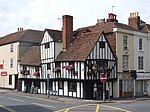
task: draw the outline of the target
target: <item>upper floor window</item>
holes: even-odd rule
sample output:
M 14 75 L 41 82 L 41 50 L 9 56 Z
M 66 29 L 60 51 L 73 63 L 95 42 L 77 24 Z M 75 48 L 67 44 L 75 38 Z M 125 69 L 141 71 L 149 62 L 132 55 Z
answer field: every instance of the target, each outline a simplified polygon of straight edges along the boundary
M 124 70 L 128 70 L 128 55 L 123 55 L 123 68 Z
M 124 35 L 123 38 L 123 48 L 126 49 L 127 49 L 127 42 L 128 44 L 127 36 Z
M 100 45 L 100 48 L 105 48 L 105 42 L 103 41 L 101 41 L 99 45 Z
M 144 57 L 140 56 L 138 58 L 138 68 L 139 70 L 143 70 L 143 58 Z
M 10 61 L 10 68 L 13 68 L 13 58 L 11 58 Z
M 13 43 L 11 43 L 10 46 L 10 52 L 13 52 Z
M 142 46 L 143 48 L 143 42 L 142 38 L 139 38 L 139 50 L 143 50 Z
M 27 66 L 23 65 L 23 70 L 27 70 Z
M 50 43 L 48 42 L 44 44 L 45 48 L 45 49 L 50 48 Z

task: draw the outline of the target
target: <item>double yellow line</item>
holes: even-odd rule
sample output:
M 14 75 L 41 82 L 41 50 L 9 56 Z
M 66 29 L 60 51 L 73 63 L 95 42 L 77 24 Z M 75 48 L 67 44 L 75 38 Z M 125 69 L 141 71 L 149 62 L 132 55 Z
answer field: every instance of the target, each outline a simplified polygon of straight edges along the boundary
M 5 106 L 1 105 L 0 104 L 0 108 L 2 108 L 10 112 L 18 112 L 14 110 Z
M 95 112 L 99 112 L 100 108 L 100 105 L 98 104 L 87 104 L 83 105 L 75 106 L 69 108 L 65 108 L 54 112 L 68 112 L 72 109 L 81 107 L 89 105 L 95 105 L 96 107 Z M 132 112 L 121 108 L 120 108 L 112 106 L 102 105 L 101 106 L 109 108 L 116 110 L 119 110 L 123 112 Z

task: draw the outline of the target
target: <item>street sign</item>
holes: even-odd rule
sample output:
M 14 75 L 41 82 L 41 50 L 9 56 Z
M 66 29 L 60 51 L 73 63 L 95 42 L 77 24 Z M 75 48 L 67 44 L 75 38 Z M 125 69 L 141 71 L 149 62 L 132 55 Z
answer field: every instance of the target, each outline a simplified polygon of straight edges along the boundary
M 107 75 L 105 74 L 100 74 L 100 78 L 101 82 L 106 82 L 107 80 Z

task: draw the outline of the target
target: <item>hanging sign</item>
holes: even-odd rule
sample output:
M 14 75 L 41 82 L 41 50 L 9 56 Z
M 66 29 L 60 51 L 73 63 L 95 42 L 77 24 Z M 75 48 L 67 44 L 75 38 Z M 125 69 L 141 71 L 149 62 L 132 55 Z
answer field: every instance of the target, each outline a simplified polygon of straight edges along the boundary
M 2 71 L 1 74 L 1 76 L 7 76 L 7 71 Z

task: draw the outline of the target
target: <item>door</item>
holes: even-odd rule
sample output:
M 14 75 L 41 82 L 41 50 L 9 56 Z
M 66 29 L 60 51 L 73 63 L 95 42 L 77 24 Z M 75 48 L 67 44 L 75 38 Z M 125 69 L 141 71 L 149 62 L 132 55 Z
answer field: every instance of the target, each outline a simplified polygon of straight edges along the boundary
M 93 97 L 94 83 L 90 81 L 86 81 L 85 84 L 84 88 L 85 87 L 84 93 L 85 91 L 85 98 L 88 99 L 93 99 L 95 97 Z
M 15 85 L 14 83 L 15 86 L 14 89 L 17 90 L 15 89 L 19 89 L 18 86 L 18 74 L 14 75 L 15 77 L 15 82 L 14 80 Z

